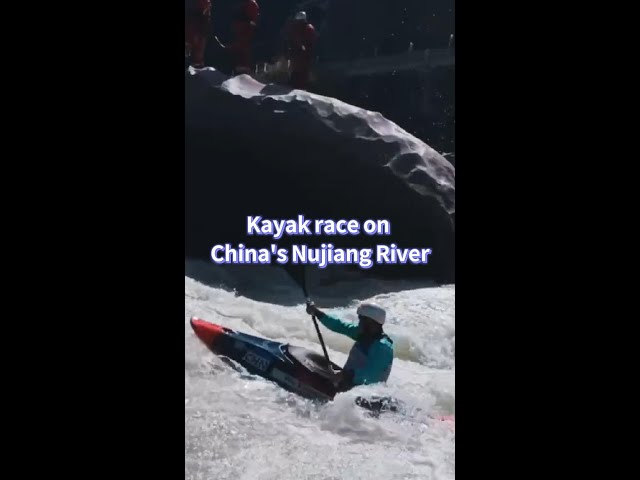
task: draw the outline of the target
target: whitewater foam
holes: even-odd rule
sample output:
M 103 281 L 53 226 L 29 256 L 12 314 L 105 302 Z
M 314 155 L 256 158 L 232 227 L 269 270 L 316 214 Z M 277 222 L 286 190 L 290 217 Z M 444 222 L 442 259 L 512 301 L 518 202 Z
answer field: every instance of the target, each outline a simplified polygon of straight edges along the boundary
M 263 379 L 235 370 L 207 350 L 193 334 L 188 321 L 192 315 L 244 332 L 321 351 L 313 324 L 305 313 L 302 296 L 297 286 L 275 269 L 259 272 L 266 279 L 269 275 L 273 298 L 280 296 L 285 300 L 280 304 L 238 296 L 226 287 L 210 287 L 185 276 L 185 479 L 368 479 L 420 478 L 445 480 L 454 478 L 455 440 L 453 429 L 432 417 L 441 414 L 455 414 L 455 312 L 453 287 L 413 288 L 407 282 L 373 298 L 390 312 L 386 329 L 396 344 L 396 357 L 388 384 L 361 387 L 337 396 L 333 402 L 321 404 L 300 398 Z M 319 305 L 332 304 L 340 295 L 361 300 L 368 299 L 353 293 L 380 290 L 381 284 L 369 279 L 317 287 L 311 292 Z M 408 407 L 404 415 L 386 414 L 376 418 L 353 403 L 358 395 L 369 396 L 374 394 L 395 396 Z M 353 341 L 323 329 L 323 335 L 332 361 L 343 365 Z M 329 308 L 330 312 L 348 320 L 355 320 L 354 302 L 345 302 L 344 306 Z

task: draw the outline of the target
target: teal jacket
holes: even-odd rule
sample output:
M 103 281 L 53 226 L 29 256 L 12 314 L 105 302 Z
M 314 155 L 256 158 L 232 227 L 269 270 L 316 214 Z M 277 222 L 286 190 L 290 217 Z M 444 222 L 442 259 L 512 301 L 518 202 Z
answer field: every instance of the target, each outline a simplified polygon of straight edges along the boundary
M 358 325 L 345 322 L 337 318 L 325 314 L 317 317 L 323 325 L 334 332 L 345 335 L 355 341 L 343 369 L 353 371 L 354 375 L 352 381 L 353 385 L 373 384 L 386 381 L 390 374 L 393 361 L 393 341 L 385 334 L 376 339 L 366 341 L 361 339 Z

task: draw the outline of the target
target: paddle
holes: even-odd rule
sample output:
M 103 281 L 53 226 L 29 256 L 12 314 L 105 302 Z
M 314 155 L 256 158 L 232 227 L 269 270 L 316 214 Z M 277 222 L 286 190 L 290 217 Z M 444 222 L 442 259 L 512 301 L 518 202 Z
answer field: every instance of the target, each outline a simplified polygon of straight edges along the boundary
M 306 302 L 309 303 L 311 300 L 308 293 L 306 285 L 306 270 L 303 266 L 303 271 L 300 279 L 297 279 L 292 273 L 292 276 L 301 287 L 306 298 Z M 317 320 L 315 315 L 312 315 L 312 317 L 316 331 L 326 359 L 328 364 L 331 365 L 331 363 L 318 325 Z

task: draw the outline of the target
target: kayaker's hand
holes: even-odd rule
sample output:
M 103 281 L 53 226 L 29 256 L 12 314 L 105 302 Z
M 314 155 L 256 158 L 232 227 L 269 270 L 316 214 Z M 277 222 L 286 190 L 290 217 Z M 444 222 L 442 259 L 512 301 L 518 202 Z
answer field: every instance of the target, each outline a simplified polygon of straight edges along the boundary
M 310 315 L 316 315 L 318 311 L 318 310 L 313 301 L 307 301 L 306 312 Z

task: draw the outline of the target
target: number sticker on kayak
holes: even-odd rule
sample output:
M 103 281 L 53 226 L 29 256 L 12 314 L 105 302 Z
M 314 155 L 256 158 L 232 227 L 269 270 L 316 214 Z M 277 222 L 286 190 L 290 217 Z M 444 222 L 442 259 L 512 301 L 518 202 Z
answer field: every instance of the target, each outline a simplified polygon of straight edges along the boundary
M 269 364 L 268 360 L 250 351 L 248 351 L 244 356 L 242 360 L 248 364 L 264 372 L 268 369 Z

